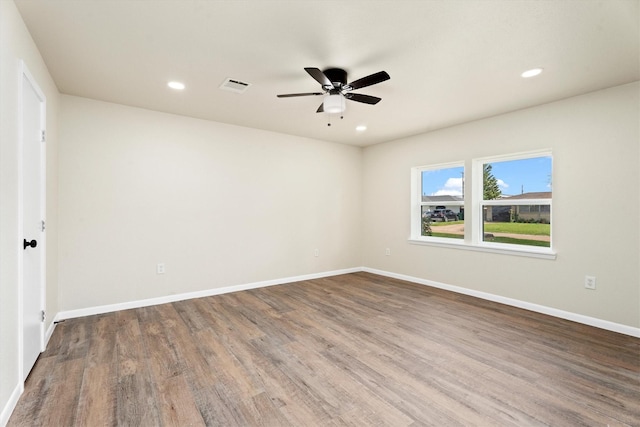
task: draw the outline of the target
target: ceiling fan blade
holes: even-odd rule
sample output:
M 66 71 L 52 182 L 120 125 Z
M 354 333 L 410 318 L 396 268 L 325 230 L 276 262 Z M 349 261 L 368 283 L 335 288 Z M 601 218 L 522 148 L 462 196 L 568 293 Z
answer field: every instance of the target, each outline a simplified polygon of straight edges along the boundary
M 316 113 L 320 113 L 324 112 L 324 107 L 323 109 L 324 103 L 323 103 L 321 104 L 320 105 L 317 110 Z
M 350 83 L 349 85 L 353 90 L 358 89 L 376 84 L 391 79 L 388 73 L 384 71 L 380 71 L 380 72 L 367 76 Z
M 323 86 L 329 86 L 333 87 L 333 85 L 331 81 L 327 77 L 320 69 L 316 68 L 307 67 L 305 70 L 312 77 Z
M 280 98 L 292 97 L 307 96 L 311 96 L 324 95 L 324 93 L 320 92 L 312 92 L 310 93 L 300 93 L 284 94 L 280 94 L 276 96 Z
M 374 105 L 381 101 L 381 98 L 362 94 L 354 93 L 347 93 L 344 95 L 346 99 L 353 101 Z

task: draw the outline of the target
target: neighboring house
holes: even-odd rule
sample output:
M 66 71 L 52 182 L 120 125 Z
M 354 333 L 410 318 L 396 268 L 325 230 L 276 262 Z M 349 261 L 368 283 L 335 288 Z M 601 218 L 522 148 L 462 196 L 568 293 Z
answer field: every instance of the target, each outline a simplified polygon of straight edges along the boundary
M 449 209 L 458 214 L 461 212 L 464 212 L 464 208 L 463 204 L 464 200 L 461 196 L 450 195 L 430 196 L 422 195 L 422 202 L 433 204 L 433 205 L 428 207 L 431 212 L 435 209 Z
M 532 205 L 515 204 L 508 206 L 488 206 L 485 211 L 485 221 L 505 222 L 514 221 L 518 219 L 527 221 L 532 220 L 550 223 L 550 205 L 540 205 L 536 204 Z M 510 201 L 544 199 L 552 199 L 552 192 L 530 192 L 512 196 L 503 196 L 502 200 L 508 199 Z

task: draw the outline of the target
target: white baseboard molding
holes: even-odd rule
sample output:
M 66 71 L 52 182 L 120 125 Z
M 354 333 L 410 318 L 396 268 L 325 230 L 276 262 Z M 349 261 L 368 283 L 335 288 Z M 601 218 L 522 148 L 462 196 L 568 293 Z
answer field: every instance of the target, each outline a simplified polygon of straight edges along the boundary
M 456 286 L 446 284 L 401 274 L 365 267 L 361 271 L 402 280 L 446 290 L 516 307 L 587 325 L 635 337 L 640 338 L 640 328 L 633 327 L 583 315 L 565 311 L 549 307 L 497 295 Z
M 24 390 L 24 384 L 21 382 L 19 382 L 12 393 L 6 404 L 2 410 L 0 414 L 0 426 L 6 426 L 8 422 L 10 417 L 14 410 L 17 404 L 20 397 Z
M 291 277 L 211 289 L 206 290 L 147 299 L 59 312 L 54 318 L 54 322 L 81 317 L 155 305 L 240 291 L 321 278 L 363 271 L 384 276 L 442 289 L 536 312 L 635 337 L 640 338 L 640 328 L 633 327 L 583 315 L 506 297 L 415 277 L 366 267 L 351 268 Z M 53 322 L 47 333 L 47 343 L 53 331 L 54 326 Z
M 51 337 L 55 329 L 56 325 L 55 320 L 55 316 L 54 319 L 49 326 L 45 332 L 44 341 L 44 347 L 46 348 Z
M 309 280 L 340 275 L 363 271 L 361 267 L 352 268 L 290 277 L 224 287 L 192 292 L 134 301 L 113 304 L 66 311 L 62 311 L 56 314 L 53 322 L 58 322 L 63 320 L 136 308 L 151 306 L 185 300 L 210 296 L 265 287 L 301 281 Z

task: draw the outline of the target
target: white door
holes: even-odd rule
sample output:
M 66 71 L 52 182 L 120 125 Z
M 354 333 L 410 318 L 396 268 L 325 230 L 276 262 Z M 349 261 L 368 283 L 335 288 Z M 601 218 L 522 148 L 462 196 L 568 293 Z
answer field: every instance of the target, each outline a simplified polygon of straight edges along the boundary
M 21 103 L 22 133 L 22 222 L 23 226 L 22 259 L 22 315 L 23 381 L 27 377 L 43 347 L 44 276 L 44 193 L 45 189 L 44 158 L 45 98 L 25 67 L 23 74 Z

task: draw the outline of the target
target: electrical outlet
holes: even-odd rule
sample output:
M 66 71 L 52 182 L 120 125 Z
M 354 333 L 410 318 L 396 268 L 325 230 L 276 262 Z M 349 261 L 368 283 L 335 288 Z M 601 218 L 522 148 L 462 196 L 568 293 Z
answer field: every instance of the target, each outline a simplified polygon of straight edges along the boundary
M 165 272 L 165 264 L 163 263 L 158 263 L 157 266 L 156 273 L 159 274 L 164 274 Z
M 596 288 L 596 277 L 592 276 L 585 276 L 585 280 L 584 285 L 585 288 L 591 290 L 595 290 Z
M 390 256 L 391 254 L 390 248 L 386 248 L 385 250 L 385 254 L 386 256 Z
M 315 249 L 314 251 L 314 255 L 315 257 L 319 257 L 319 249 Z

